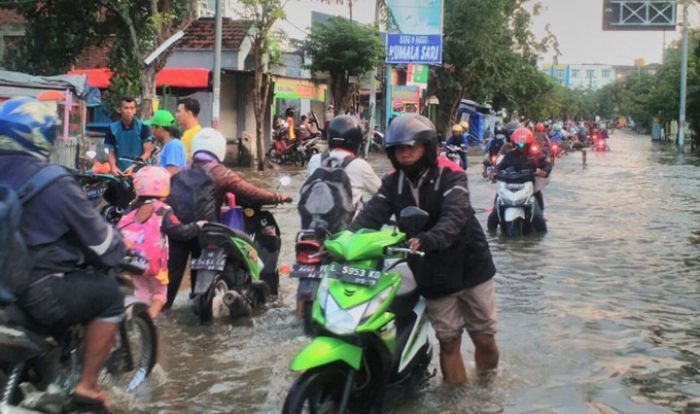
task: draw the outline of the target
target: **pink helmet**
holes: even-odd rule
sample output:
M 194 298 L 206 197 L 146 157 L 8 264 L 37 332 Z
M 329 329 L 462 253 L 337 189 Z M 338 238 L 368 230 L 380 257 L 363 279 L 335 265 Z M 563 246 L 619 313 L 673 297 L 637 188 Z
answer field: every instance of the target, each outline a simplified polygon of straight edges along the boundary
M 136 195 L 140 197 L 156 197 L 160 198 L 169 196 L 170 190 L 170 181 L 171 175 L 167 170 L 161 167 L 149 166 L 140 169 L 136 174 L 134 180 L 134 187 Z

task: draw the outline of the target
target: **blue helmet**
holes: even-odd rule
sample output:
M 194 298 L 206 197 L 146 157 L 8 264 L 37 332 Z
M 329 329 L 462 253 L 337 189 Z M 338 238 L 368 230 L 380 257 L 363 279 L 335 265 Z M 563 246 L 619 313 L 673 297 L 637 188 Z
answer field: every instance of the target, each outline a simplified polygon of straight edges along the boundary
M 0 105 L 0 149 L 7 150 L 23 151 L 45 158 L 49 157 L 55 139 L 57 126 L 57 118 L 55 109 L 48 105 L 33 98 L 25 97 L 17 97 L 9 100 Z

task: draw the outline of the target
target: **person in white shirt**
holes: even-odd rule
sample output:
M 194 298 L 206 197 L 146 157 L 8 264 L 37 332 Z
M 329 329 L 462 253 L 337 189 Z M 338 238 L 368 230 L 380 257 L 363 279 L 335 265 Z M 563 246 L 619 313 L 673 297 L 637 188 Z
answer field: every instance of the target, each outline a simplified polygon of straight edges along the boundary
M 309 161 L 307 174 L 310 175 L 325 162 L 333 167 L 339 167 L 343 165 L 346 157 L 353 157 L 352 161 L 345 166 L 344 170 L 350 180 L 352 188 L 353 204 L 357 213 L 361 208 L 363 199 L 368 200 L 377 192 L 381 185 L 381 180 L 367 161 L 357 156 L 363 141 L 363 135 L 360 123 L 354 116 L 342 115 L 332 119 L 328 127 L 328 143 L 330 152 L 326 154 L 316 154 Z

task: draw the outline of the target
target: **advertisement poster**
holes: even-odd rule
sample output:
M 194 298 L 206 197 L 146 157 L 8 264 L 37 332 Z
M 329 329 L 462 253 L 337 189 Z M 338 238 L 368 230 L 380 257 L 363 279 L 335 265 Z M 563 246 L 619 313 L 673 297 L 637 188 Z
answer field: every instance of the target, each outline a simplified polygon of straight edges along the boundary
M 386 63 L 409 63 L 438 65 L 442 63 L 442 24 L 443 0 L 387 0 L 388 20 L 386 51 Z

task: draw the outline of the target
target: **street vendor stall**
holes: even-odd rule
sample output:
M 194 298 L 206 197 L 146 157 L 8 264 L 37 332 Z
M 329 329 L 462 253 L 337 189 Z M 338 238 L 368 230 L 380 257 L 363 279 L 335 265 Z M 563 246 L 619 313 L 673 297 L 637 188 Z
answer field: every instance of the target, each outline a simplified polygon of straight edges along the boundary
M 81 148 L 87 151 L 88 147 L 85 133 L 86 113 L 86 104 L 89 99 L 95 99 L 87 85 L 85 76 L 64 75 L 54 76 L 34 76 L 24 73 L 5 71 L 0 70 L 0 102 L 19 96 L 27 96 L 36 98 L 55 109 L 61 123 L 59 135 L 56 140 L 51 162 L 70 167 L 77 167 Z

